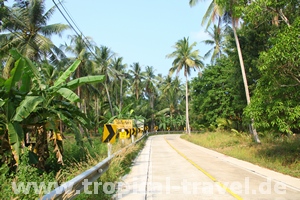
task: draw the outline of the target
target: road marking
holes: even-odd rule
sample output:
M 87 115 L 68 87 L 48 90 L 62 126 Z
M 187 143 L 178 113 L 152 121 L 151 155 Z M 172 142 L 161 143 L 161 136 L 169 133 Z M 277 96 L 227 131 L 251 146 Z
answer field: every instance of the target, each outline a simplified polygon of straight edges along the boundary
M 239 196 L 239 195 L 235 193 L 223 184 L 220 182 L 214 177 L 190 159 L 178 150 L 172 145 L 170 143 L 166 138 L 167 137 L 164 137 L 165 141 L 180 155 L 193 165 L 199 170 L 212 180 L 212 181 L 216 183 L 223 188 L 227 192 L 235 198 L 239 200 L 242 200 L 243 198 Z

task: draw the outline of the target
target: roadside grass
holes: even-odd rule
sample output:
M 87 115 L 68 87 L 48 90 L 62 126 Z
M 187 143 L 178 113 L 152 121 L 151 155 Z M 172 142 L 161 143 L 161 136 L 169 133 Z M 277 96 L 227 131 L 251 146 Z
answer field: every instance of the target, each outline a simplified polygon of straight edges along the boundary
M 101 176 L 100 176 L 98 180 L 91 185 L 90 185 L 88 189 L 92 194 L 82 193 L 75 198 L 81 200 L 108 199 L 106 200 L 112 199 L 117 191 L 117 182 L 120 181 L 123 176 L 129 173 L 133 162 L 139 153 L 141 149 L 143 149 L 146 139 L 146 136 L 143 140 L 138 143 L 127 148 L 123 148 L 122 151 L 117 154 L 112 161 L 108 170 Z M 128 141 L 124 144 L 120 140 L 115 148 L 116 149 L 121 148 L 127 145 Z
M 70 135 L 63 142 L 64 151 L 63 154 L 64 165 L 58 164 L 54 153 L 51 154 L 46 163 L 47 171 L 42 171 L 32 166 L 28 165 L 29 154 L 25 152 L 22 158 L 23 162 L 19 166 L 19 170 L 15 173 L 9 173 L 9 168 L 5 165 L 0 166 L 0 184 L 1 182 L 0 191 L 1 189 L 0 199 L 38 199 L 44 195 L 43 190 L 36 192 L 34 188 L 19 191 L 19 193 L 15 193 L 12 183 L 14 182 L 19 183 L 24 183 L 25 185 L 30 182 L 39 184 L 44 183 L 47 185 L 51 182 L 57 182 L 59 185 L 70 180 L 76 176 L 89 169 L 97 164 L 107 157 L 107 144 L 101 142 L 101 137 L 93 137 L 89 139 L 93 142 L 91 147 L 87 138 L 83 138 L 83 145 L 78 145 L 74 137 Z M 133 160 L 142 148 L 145 142 L 145 139 L 142 141 L 125 149 L 114 158 L 110 165 L 109 170 L 104 173 L 97 181 L 102 183 L 109 182 L 113 183 L 120 179 L 125 174 L 129 172 Z M 99 185 L 98 194 L 84 195 L 78 195 L 75 199 L 111 199 L 113 194 L 106 195 L 103 191 L 103 186 Z M 119 141 L 112 145 L 112 153 L 115 153 L 132 142 L 129 138 L 123 142 Z M 49 151 L 53 152 L 53 147 L 49 145 Z M 65 197 L 65 199 L 69 199 L 70 197 Z M 54 184 L 51 189 L 54 189 Z M 28 151 L 27 148 L 23 149 Z
M 64 147 L 65 151 L 64 152 L 65 166 L 62 166 L 60 171 L 58 172 L 57 177 L 59 183 L 65 182 L 78 175 L 90 168 L 94 166 L 103 160 L 108 156 L 108 148 L 107 143 L 102 143 L 100 137 L 91 137 L 92 143 L 92 147 L 86 138 L 83 140 L 84 148 L 76 144 L 75 138 L 70 138 L 64 143 Z M 123 144 L 119 139 L 112 146 L 112 154 L 118 151 L 131 143 L 131 139 L 126 139 Z M 129 150 L 126 151 L 130 152 Z
M 285 174 L 295 177 L 300 178 L 300 137 L 294 136 L 282 136 L 269 134 L 261 137 L 261 144 L 255 143 L 250 135 L 245 133 L 230 132 L 220 131 L 214 132 L 206 132 L 202 134 L 193 134 L 189 136 L 185 134 L 180 137 L 195 144 L 196 144 L 216 151 L 235 158 L 250 162 L 257 165 L 279 172 Z

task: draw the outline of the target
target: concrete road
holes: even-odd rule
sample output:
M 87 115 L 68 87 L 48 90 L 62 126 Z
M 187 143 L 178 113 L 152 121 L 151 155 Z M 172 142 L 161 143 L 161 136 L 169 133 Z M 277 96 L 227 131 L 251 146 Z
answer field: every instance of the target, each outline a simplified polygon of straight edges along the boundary
M 118 184 L 118 191 L 114 199 L 134 200 L 151 199 L 163 200 L 168 199 L 172 200 L 191 199 L 210 199 L 223 200 L 230 199 L 277 200 L 296 200 L 300 199 L 300 179 L 285 175 L 257 166 L 247 162 L 238 160 L 199 146 L 195 145 L 180 138 L 180 135 L 156 135 L 148 138 L 145 147 L 141 152 L 135 161 L 130 173 L 124 177 Z

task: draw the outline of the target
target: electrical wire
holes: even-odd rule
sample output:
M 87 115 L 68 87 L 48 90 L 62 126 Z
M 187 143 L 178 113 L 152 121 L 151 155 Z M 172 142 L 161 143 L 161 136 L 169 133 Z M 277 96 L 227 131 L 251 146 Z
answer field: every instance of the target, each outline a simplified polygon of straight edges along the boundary
M 65 12 L 72 22 L 72 23 L 70 22 L 63 12 L 59 7 L 55 1 L 53 0 L 52 0 L 54 4 L 59 11 L 70 26 L 78 37 L 82 37 L 83 38 L 83 42 L 90 52 L 96 57 L 97 57 L 94 52 L 90 47 L 91 46 L 92 46 L 88 39 L 87 39 L 79 28 L 76 24 L 75 22 L 70 15 L 65 6 L 63 6 L 61 1 L 59 0 L 59 2 Z M 21 33 L 22 32 L 18 32 L 10 30 L 10 34 L 11 33 L 16 36 L 21 38 L 23 37 Z M 32 44 L 30 46 L 37 51 L 39 51 L 39 48 L 34 45 L 33 41 L 30 41 L 28 42 Z M 2 46 L 1 48 L 11 43 L 10 42 L 9 40 L 6 44 L 0 46 Z M 21 28 L 21 31 L 25 31 L 26 30 Z M 12 17 L 16 17 L 13 13 Z M 73 27 L 75 26 L 78 30 L 78 31 Z M 72 24 L 73 22 L 74 26 Z M 80 34 L 78 32 L 79 30 Z
M 60 6 L 61 4 L 61 6 L 67 15 L 75 26 L 82 36 L 83 35 L 85 37 L 82 32 L 73 19 L 69 13 L 69 11 L 67 11 L 67 9 L 64 5 L 63 1 L 59 0 L 58 0 L 59 4 Z
M 64 1 L 58 0 L 60 4 L 63 9 L 74 25 L 83 37 L 84 40 L 85 38 L 85 40 L 89 45 L 86 47 L 90 48 L 91 45 L 92 47 L 92 45 L 85 35 L 83 33 L 77 25 L 69 13 L 69 12 L 63 2 Z M 89 49 L 90 51 L 92 50 L 90 49 Z
M 96 57 L 97 57 L 94 52 L 95 51 L 91 50 L 90 46 L 92 46 L 88 39 L 87 39 L 79 28 L 76 24 L 63 4 L 64 3 L 59 0 L 58 0 L 59 2 L 59 6 L 60 4 L 62 8 L 66 14 L 66 15 L 65 15 L 59 7 L 57 3 L 54 1 L 56 0 L 52 0 L 54 4 L 59 11 L 70 26 L 74 31 L 78 37 L 82 37 L 83 38 L 83 42 L 90 52 L 91 53 Z M 66 16 L 67 15 L 69 18 L 70 20 L 68 20 Z M 73 24 L 75 25 L 73 26 L 70 21 L 71 20 Z M 74 27 L 74 26 L 77 28 L 77 31 Z M 79 30 L 80 34 L 78 32 Z

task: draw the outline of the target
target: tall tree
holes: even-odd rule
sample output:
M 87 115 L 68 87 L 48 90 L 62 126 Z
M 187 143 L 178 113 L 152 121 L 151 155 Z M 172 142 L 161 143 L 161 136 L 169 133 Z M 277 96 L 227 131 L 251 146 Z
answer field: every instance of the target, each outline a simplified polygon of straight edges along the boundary
M 137 101 L 138 101 L 142 90 L 141 88 L 142 86 L 142 81 L 144 78 L 144 71 L 143 73 L 140 64 L 137 62 L 130 65 L 131 69 L 129 71 L 129 75 L 130 73 L 133 79 L 132 88 L 133 92 L 135 95 Z
M 245 19 L 246 28 L 256 26 L 255 30 L 258 37 L 264 36 L 264 40 L 268 49 L 259 52 L 259 58 L 257 65 L 261 76 L 256 86 L 254 95 L 251 100 L 251 104 L 247 108 L 245 113 L 250 117 L 254 117 L 256 126 L 265 130 L 289 134 L 299 132 L 299 126 L 300 114 L 299 105 L 300 69 L 300 62 L 298 53 L 300 48 L 299 39 L 300 24 L 298 7 L 300 2 L 296 1 L 292 1 L 279 4 L 276 2 L 268 1 L 268 8 L 265 2 L 259 0 L 247 7 L 247 16 Z M 285 17 L 289 23 L 286 23 L 283 19 L 278 21 L 278 23 L 273 23 L 275 11 L 281 12 Z M 256 29 L 260 29 L 265 30 L 265 35 L 261 34 Z M 254 11 L 256 15 L 252 14 Z M 259 24 L 257 20 L 259 18 Z
M 115 87 L 118 88 L 119 88 L 119 104 L 117 101 L 118 98 L 117 97 L 118 95 L 117 94 L 118 92 L 116 90 L 116 104 L 120 105 L 119 106 L 119 110 L 122 110 L 123 102 L 124 85 L 123 84 L 124 80 L 126 81 L 127 74 L 126 71 L 127 65 L 125 64 L 123 64 L 123 57 L 117 57 L 112 60 L 112 69 L 116 71 L 116 76 L 120 82 L 120 83 L 117 81 L 115 81 L 115 85 L 119 87 Z
M 113 79 L 116 79 L 116 75 L 119 73 L 114 69 L 112 67 L 112 63 L 114 56 L 115 58 L 115 53 L 109 48 L 106 46 L 101 45 L 100 47 L 96 47 L 95 50 L 95 57 L 94 59 L 96 64 L 98 68 L 98 72 L 101 74 L 105 75 L 105 80 L 103 84 L 105 89 L 110 108 L 111 115 L 114 116 L 114 112 L 112 102 L 110 93 L 109 86 Z
M 24 7 L 17 6 L 9 9 L 8 15 L 2 18 L 3 23 L 2 28 L 4 31 L 4 33 L 0 35 L 0 41 L 1 45 L 0 50 L 0 55 L 4 56 L 8 55 L 9 50 L 13 47 L 17 48 L 23 55 L 35 61 L 44 59 L 49 58 L 53 61 L 58 60 L 57 55 L 64 56 L 63 52 L 57 47 L 53 44 L 49 37 L 55 34 L 61 35 L 63 31 L 68 29 L 70 27 L 68 25 L 60 24 L 54 24 L 48 25 L 47 23 L 55 11 L 55 7 L 50 8 L 48 11 L 45 11 L 45 2 L 42 0 L 30 0 L 28 5 Z M 4 72 L 4 77 L 8 77 L 11 66 L 13 61 L 11 57 L 7 57 L 6 66 Z
M 81 62 L 77 69 L 75 74 L 76 78 L 79 78 L 83 76 L 89 75 L 94 71 L 93 66 L 91 60 L 91 52 L 89 52 L 87 47 L 86 42 L 87 39 L 91 40 L 91 38 L 83 38 L 83 36 L 79 35 L 74 35 L 72 36 L 68 36 L 71 38 L 70 45 L 67 45 L 63 46 L 66 52 L 72 53 L 71 54 L 75 57 L 72 57 L 68 58 L 72 61 L 73 61 L 77 59 L 81 60 Z M 77 90 L 77 95 L 81 98 L 83 91 L 80 89 L 83 87 L 78 87 Z M 78 103 L 79 107 L 81 107 L 81 103 Z
M 191 73 L 191 69 L 199 69 L 203 67 L 204 65 L 199 54 L 199 50 L 194 50 L 192 49 L 196 46 L 196 42 L 195 42 L 190 45 L 189 42 L 189 38 L 184 38 L 176 42 L 175 47 L 174 45 L 175 51 L 170 54 L 167 55 L 167 58 L 174 58 L 172 65 L 174 65 L 170 68 L 169 73 L 171 77 L 172 75 L 176 70 L 177 74 L 182 70 L 184 71 L 184 75 L 186 79 L 186 132 L 190 135 L 189 113 L 188 110 L 189 110 L 188 91 L 188 77 Z
M 217 6 L 226 12 L 223 13 L 227 13 L 227 15 L 231 17 L 231 24 L 233 31 L 236 44 L 236 47 L 239 59 L 244 85 L 245 92 L 246 96 L 247 104 L 248 106 L 250 103 L 250 96 L 247 79 L 244 64 L 242 53 L 239 40 L 237 33 L 237 27 L 239 23 L 239 19 L 240 19 L 242 13 L 241 11 L 246 5 L 245 3 L 237 2 L 233 0 L 227 1 L 229 0 L 219 0 L 217 1 L 213 1 Z M 252 118 L 250 125 L 250 130 L 252 133 L 256 142 L 260 144 L 260 142 L 256 129 L 253 124 L 255 122 Z M 191 0 L 190 3 L 191 6 L 195 5 L 198 1 L 199 0 Z
M 211 30 L 213 31 L 206 31 L 210 37 L 211 38 L 203 41 L 206 45 L 213 45 L 213 46 L 204 56 L 205 59 L 211 55 L 211 63 L 214 64 L 218 58 L 220 58 L 223 53 L 223 32 L 221 27 L 214 24 L 212 29 Z
M 240 45 L 239 39 L 237 33 L 237 29 L 239 22 L 240 17 L 241 15 L 240 11 L 242 7 L 247 5 L 239 5 L 236 1 L 232 0 L 228 2 L 224 0 L 223 0 L 219 2 L 230 14 L 231 18 L 232 26 L 233 31 L 236 44 L 236 48 L 238 53 L 242 75 L 246 97 L 247 103 L 248 106 L 250 103 L 250 95 L 248 85 L 248 83 L 245 70 L 244 62 Z M 251 119 L 250 128 L 256 142 L 260 143 L 259 137 L 255 127 L 254 126 L 254 121 L 255 120 Z
M 150 123 L 151 128 L 154 127 L 154 113 L 153 111 L 155 110 L 154 107 L 155 98 L 157 93 L 157 91 L 155 71 L 153 67 L 154 66 L 146 66 L 145 77 L 145 83 L 144 81 L 145 87 L 145 91 L 147 98 L 148 96 L 149 101 L 149 105 L 152 112 L 151 115 L 151 125 Z
M 168 105 L 170 109 L 170 117 L 174 117 L 175 114 L 181 115 L 179 106 L 182 101 L 182 99 L 185 95 L 184 91 L 185 89 L 184 84 L 183 86 L 178 76 L 173 79 L 169 76 L 163 79 L 165 80 L 163 81 L 159 84 L 160 86 L 161 93 L 160 98 L 161 101 L 167 102 Z
M 218 21 L 217 23 L 219 27 L 221 24 L 222 16 L 224 16 L 224 11 L 223 7 L 218 4 L 217 1 L 218 0 L 212 0 L 209 6 L 202 19 L 202 25 L 203 27 L 206 23 L 206 29 L 208 29 L 213 21 L 213 24 L 216 20 Z M 189 5 L 192 7 L 196 5 L 199 1 L 200 0 L 189 0 Z

